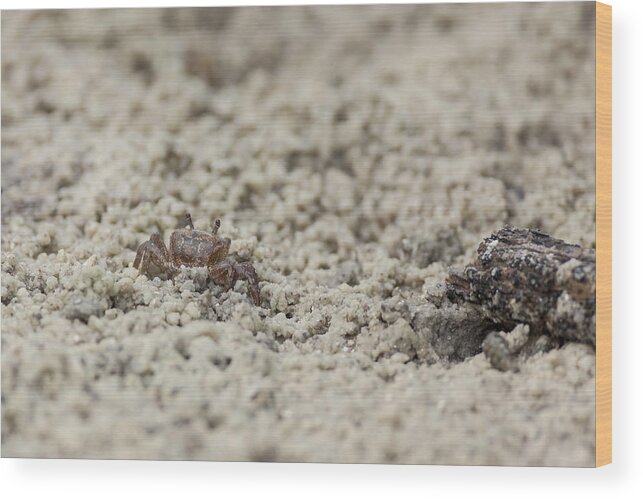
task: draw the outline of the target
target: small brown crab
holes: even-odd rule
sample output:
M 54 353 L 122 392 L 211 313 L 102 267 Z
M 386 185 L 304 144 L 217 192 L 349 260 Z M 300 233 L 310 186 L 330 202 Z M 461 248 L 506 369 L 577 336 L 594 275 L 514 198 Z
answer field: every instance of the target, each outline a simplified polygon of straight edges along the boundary
M 232 241 L 228 238 L 223 238 L 217 235 L 221 222 L 217 218 L 211 233 L 195 229 L 192 220 L 191 215 L 187 212 L 186 219 L 188 227 L 176 230 L 170 235 L 169 251 L 159 233 L 152 234 L 149 240 L 139 245 L 133 265 L 141 272 L 149 275 L 151 268 L 155 266 L 172 277 L 178 273 L 181 266 L 190 267 L 207 267 L 210 278 L 218 285 L 222 286 L 226 289 L 230 289 L 239 278 L 248 281 L 248 290 L 254 304 L 259 307 L 260 299 L 257 274 L 251 262 L 239 262 L 227 255 Z

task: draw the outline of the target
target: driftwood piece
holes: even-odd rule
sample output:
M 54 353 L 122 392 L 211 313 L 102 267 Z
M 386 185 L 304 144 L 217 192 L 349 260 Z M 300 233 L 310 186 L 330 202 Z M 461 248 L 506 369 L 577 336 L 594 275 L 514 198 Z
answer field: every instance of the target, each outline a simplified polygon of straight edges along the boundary
M 507 226 L 485 239 L 479 246 L 476 260 L 461 272 L 452 271 L 446 281 L 446 296 L 452 303 L 472 306 L 501 329 L 508 331 L 518 324 L 527 324 L 535 334 L 544 334 L 560 340 L 575 341 L 595 345 L 595 294 L 596 266 L 595 251 L 556 239 L 538 230 L 516 228 Z

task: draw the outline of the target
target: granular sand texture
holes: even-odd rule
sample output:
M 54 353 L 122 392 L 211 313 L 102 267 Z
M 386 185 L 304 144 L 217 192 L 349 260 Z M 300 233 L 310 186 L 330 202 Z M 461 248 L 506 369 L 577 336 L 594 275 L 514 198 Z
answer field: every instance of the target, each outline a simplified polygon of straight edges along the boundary
M 444 281 L 449 268 L 470 263 L 481 240 L 503 226 L 538 227 L 555 237 L 590 248 L 595 245 L 594 108 L 594 8 L 592 3 L 520 4 L 2 12 L 2 456 L 591 466 L 594 462 L 594 348 L 574 342 L 524 360 L 517 372 L 495 370 L 481 352 L 452 361 L 436 352 L 431 340 L 437 323 L 447 321 L 426 298 L 431 288 Z M 227 291 L 209 281 L 206 269 L 185 269 L 173 280 L 143 276 L 132 265 L 137 247 L 157 230 L 166 242 L 188 211 L 204 231 L 221 217 L 220 235 L 232 238 L 231 252 L 253 262 L 260 279 L 261 307 L 252 305 L 243 280 Z

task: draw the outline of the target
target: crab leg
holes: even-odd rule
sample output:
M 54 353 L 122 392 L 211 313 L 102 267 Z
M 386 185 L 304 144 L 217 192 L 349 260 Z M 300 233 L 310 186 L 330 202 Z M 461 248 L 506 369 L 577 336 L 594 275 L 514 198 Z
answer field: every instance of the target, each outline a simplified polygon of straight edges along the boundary
M 169 253 L 159 233 L 153 233 L 149 240 L 141 244 L 137 251 L 133 266 L 138 269 L 141 273 L 147 274 L 152 264 L 171 275 L 177 272 L 171 261 Z
M 258 284 L 258 278 L 255 270 L 250 262 L 237 263 L 232 258 L 227 258 L 223 260 L 208 266 L 209 275 L 216 284 L 223 286 L 226 290 L 231 288 L 235 284 L 237 280 L 242 279 L 248 282 L 248 290 L 254 304 L 260 306 L 260 296 Z
M 249 292 L 253 302 L 256 306 L 260 306 L 260 296 L 258 282 L 258 277 L 253 265 L 249 262 L 245 262 L 241 263 L 235 263 L 235 270 L 237 274 L 237 278 L 241 278 L 247 281 L 248 285 L 248 292 Z

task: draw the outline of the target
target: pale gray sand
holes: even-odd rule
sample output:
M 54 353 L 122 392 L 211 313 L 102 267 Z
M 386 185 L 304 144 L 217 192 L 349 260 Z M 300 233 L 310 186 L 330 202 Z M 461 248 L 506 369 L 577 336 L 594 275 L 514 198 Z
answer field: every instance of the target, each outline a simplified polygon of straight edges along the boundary
M 146 10 L 2 13 L 2 456 L 542 465 L 590 466 L 594 461 L 594 350 L 576 343 L 529 359 L 516 374 L 493 370 L 482 354 L 451 366 L 432 350 L 425 291 L 443 280 L 449 266 L 469 263 L 481 239 L 505 224 L 538 226 L 554 236 L 589 247 L 594 246 L 594 82 L 593 7 L 592 3 L 215 10 Z M 208 282 L 204 270 L 185 270 L 175 281 L 149 280 L 132 267 L 136 247 L 158 229 L 166 240 L 188 210 L 203 230 L 222 217 L 221 233 L 233 239 L 232 250 L 254 262 L 261 279 L 262 308 L 250 304 L 243 282 L 229 293 Z

